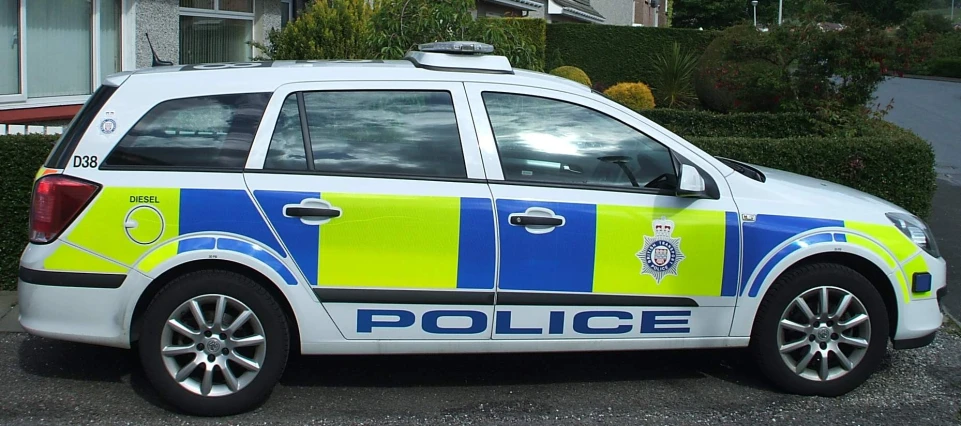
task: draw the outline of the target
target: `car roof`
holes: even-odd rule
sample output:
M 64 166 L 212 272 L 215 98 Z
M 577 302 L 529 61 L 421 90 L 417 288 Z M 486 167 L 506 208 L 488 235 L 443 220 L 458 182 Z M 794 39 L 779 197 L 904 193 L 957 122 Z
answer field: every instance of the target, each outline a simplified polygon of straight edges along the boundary
M 457 61 L 457 66 L 449 67 L 427 66 L 408 59 L 394 60 L 290 60 L 159 66 L 114 74 L 105 79 L 105 84 L 119 86 L 130 77 L 139 80 L 155 80 L 159 83 L 182 82 L 217 85 L 227 79 L 241 79 L 251 86 L 251 90 L 260 90 L 292 83 L 305 82 L 381 80 L 399 80 L 500 83 L 532 86 L 574 93 L 589 93 L 593 90 L 586 85 L 546 73 L 510 67 L 506 69 L 483 69 L 487 60 L 504 57 L 489 55 L 475 55 L 477 67 L 471 67 L 473 59 Z

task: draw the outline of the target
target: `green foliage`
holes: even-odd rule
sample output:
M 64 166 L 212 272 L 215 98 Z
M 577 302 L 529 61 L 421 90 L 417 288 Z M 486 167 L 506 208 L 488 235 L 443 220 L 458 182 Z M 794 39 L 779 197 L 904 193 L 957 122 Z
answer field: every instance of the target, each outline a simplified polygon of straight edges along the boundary
M 696 99 L 693 83 L 694 70 L 697 64 L 698 57 L 696 53 L 689 50 L 683 52 L 679 43 L 673 42 L 670 48 L 666 53 L 657 54 L 651 59 L 658 78 L 653 83 L 654 93 L 657 99 L 657 103 L 665 107 L 672 108 L 690 104 Z
M 596 88 L 602 90 L 616 83 L 627 81 L 637 81 L 652 82 L 657 81 L 657 72 L 651 60 L 651 52 L 660 52 L 676 41 L 682 48 L 700 54 L 717 34 L 716 32 L 685 29 L 599 25 L 589 25 L 570 23 L 552 23 L 547 26 L 548 70 L 563 65 L 575 66 L 582 69 L 590 76 Z
M 934 59 L 927 66 L 927 74 L 934 76 L 956 78 L 961 78 L 961 57 L 956 58 Z
M 264 58 L 257 59 L 284 60 L 362 59 L 371 59 L 376 52 L 371 43 L 372 30 L 371 19 L 374 11 L 367 0 L 309 1 L 306 11 L 296 19 L 292 21 L 281 30 L 271 29 L 268 35 L 269 44 L 251 43 L 264 52 Z
M 482 21 L 488 21 L 483 24 L 492 27 L 505 26 L 513 30 L 505 35 L 516 37 L 517 41 L 511 40 L 503 41 L 494 40 L 493 45 L 499 50 L 495 50 L 495 54 L 503 54 L 499 49 L 507 47 L 512 49 L 516 46 L 522 46 L 514 56 L 507 54 L 515 67 L 541 71 L 545 69 L 547 23 L 544 19 L 516 18 L 478 18 Z
M 591 86 L 591 81 L 588 75 L 582 69 L 572 66 L 561 66 L 551 70 L 550 74 L 561 77 L 581 83 L 589 87 Z
M 824 31 L 817 25 L 831 10 L 814 7 L 818 0 L 812 0 L 807 13 L 799 24 L 775 27 L 766 33 L 757 32 L 750 26 L 731 27 L 714 41 L 702 57 L 695 78 L 695 85 L 698 96 L 706 107 L 719 111 L 786 111 L 861 110 L 872 98 L 874 92 L 884 77 L 890 63 L 888 59 L 893 48 L 892 40 L 866 18 L 853 15 L 847 17 L 842 31 Z
M 814 137 L 771 139 L 733 138 L 689 138 L 691 142 L 711 154 L 818 178 L 848 186 L 885 199 L 924 218 L 929 214 L 936 183 L 936 175 L 934 169 L 934 154 L 930 145 L 916 136 L 905 131 L 896 131 L 881 136 L 852 138 L 836 137 Z
M 614 85 L 603 92 L 609 98 L 625 106 L 634 111 L 652 110 L 655 106 L 655 101 L 650 89 L 646 84 L 640 82 L 630 83 L 626 82 Z
M 750 2 L 738 0 L 676 0 L 670 2 L 673 10 L 672 26 L 676 28 L 688 28 L 723 29 L 743 21 L 752 19 L 752 13 Z
M 734 137 L 757 138 L 782 138 L 816 136 L 827 136 L 838 129 L 833 126 L 825 126 L 809 114 L 799 113 L 782 113 L 778 114 L 762 113 L 741 113 L 721 114 L 704 111 L 696 111 L 665 108 L 645 111 L 640 114 L 682 137 Z
M 898 24 L 903 22 L 916 11 L 920 9 L 929 0 L 830 0 L 830 3 L 837 6 L 840 12 L 846 14 L 859 14 L 867 16 L 873 20 L 883 25 L 887 25 Z
M 28 242 L 28 217 L 34 177 L 52 148 L 57 136 L 39 135 L 9 135 L 0 137 L 0 159 L 4 160 L 0 172 L 0 179 L 3 189 L 0 193 L 0 217 L 4 218 L 3 225 L 0 229 L 0 290 L 15 290 L 18 271 L 19 259 Z
M 514 67 L 543 71 L 543 56 L 539 54 L 539 47 L 536 40 L 532 42 L 524 35 L 538 37 L 535 30 L 522 28 L 523 24 L 515 24 L 516 21 L 502 21 L 498 19 L 474 19 L 473 12 L 475 5 L 475 0 L 378 0 L 375 4 L 373 23 L 374 30 L 373 45 L 379 49 L 376 57 L 386 59 L 400 59 L 408 51 L 415 48 L 418 44 L 442 41 L 469 40 L 489 43 L 495 47 L 495 54 L 506 55 Z

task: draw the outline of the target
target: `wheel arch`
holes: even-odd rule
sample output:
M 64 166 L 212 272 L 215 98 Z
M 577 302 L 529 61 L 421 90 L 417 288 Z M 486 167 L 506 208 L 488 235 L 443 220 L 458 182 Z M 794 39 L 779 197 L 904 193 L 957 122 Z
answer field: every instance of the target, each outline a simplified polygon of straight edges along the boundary
M 291 338 L 290 347 L 300 350 L 300 328 L 298 320 L 293 308 L 287 297 L 272 280 L 261 272 L 242 263 L 227 259 L 198 259 L 185 262 L 168 269 L 152 280 L 140 295 L 134 307 L 130 322 L 130 343 L 133 347 L 140 336 L 140 331 L 142 327 L 143 315 L 151 301 L 161 289 L 176 278 L 192 272 L 208 269 L 223 270 L 240 274 L 252 279 L 267 290 L 284 312 Z

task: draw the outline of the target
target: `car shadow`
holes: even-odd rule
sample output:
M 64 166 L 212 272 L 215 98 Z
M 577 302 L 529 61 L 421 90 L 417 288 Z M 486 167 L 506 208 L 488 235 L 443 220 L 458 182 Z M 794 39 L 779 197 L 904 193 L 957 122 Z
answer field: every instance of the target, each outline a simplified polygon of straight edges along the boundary
M 585 382 L 600 383 L 604 382 L 713 379 L 761 390 L 773 390 L 757 370 L 749 353 L 743 349 L 686 350 L 497 354 L 385 355 L 291 356 L 279 384 L 289 387 L 365 387 L 382 388 L 448 386 L 502 386 Z M 168 410 L 172 409 L 156 393 L 141 369 L 136 351 L 54 340 L 31 336 L 23 341 L 19 349 L 19 365 L 26 373 L 44 377 L 83 381 L 123 382 L 127 376 L 133 391 L 150 404 Z

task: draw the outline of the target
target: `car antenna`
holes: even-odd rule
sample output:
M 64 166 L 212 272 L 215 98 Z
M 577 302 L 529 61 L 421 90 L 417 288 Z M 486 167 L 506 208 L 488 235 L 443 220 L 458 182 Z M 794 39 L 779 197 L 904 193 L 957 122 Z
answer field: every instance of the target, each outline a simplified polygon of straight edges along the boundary
M 173 62 L 160 60 L 149 38 L 149 34 L 145 32 L 146 37 L 153 57 L 152 62 L 152 67 L 163 66 L 172 66 Z

